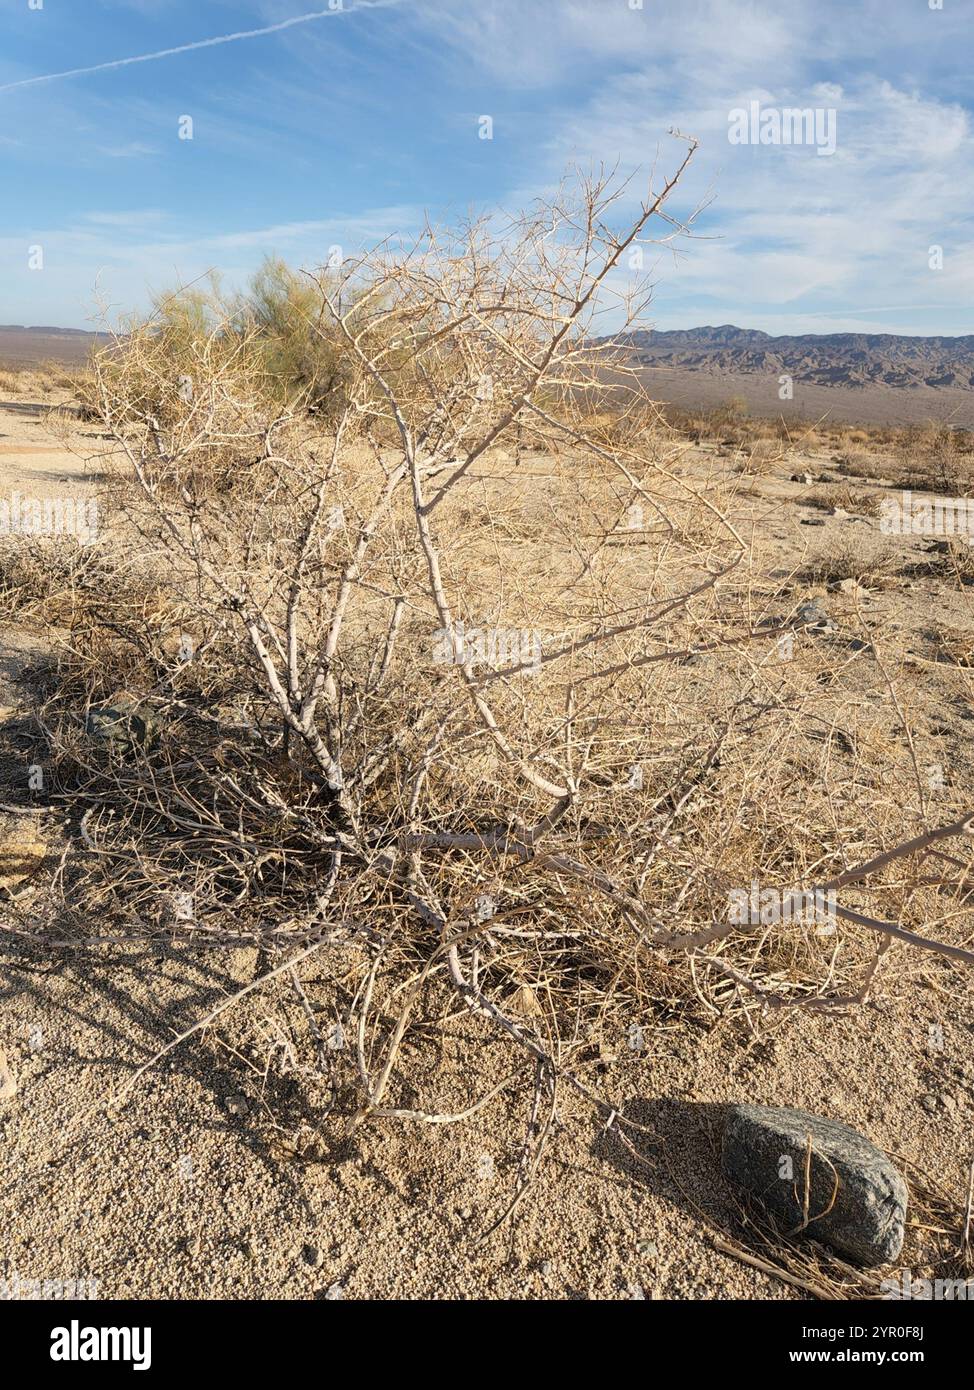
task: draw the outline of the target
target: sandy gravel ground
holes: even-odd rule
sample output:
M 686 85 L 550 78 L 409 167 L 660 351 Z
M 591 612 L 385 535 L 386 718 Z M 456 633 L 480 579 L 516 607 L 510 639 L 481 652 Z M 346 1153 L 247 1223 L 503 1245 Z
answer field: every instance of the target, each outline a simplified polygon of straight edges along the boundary
M 641 1160 L 623 1150 L 598 1116 L 566 1090 L 542 1175 L 506 1226 L 483 1242 L 479 1238 L 510 1200 L 530 1096 L 522 1087 L 503 1090 L 469 1125 L 374 1128 L 349 1152 L 332 1146 L 323 1116 L 347 1062 L 336 1057 L 334 1075 L 308 1076 L 266 1064 L 277 1038 L 282 1057 L 297 1001 L 289 984 L 276 980 L 176 1050 L 135 1084 L 123 1104 L 107 1107 L 142 1061 L 269 965 L 253 951 L 148 950 L 144 945 L 42 951 L 17 936 L 17 917 L 0 905 L 0 1043 L 16 1093 L 0 1101 L 1 1281 L 30 1291 L 30 1281 L 91 1279 L 102 1297 L 210 1299 L 341 1298 L 685 1299 L 801 1297 L 801 1291 L 715 1250 L 715 1238 L 741 1238 L 741 1210 L 718 1170 L 721 1106 L 732 1100 L 794 1105 L 848 1121 L 885 1149 L 934 1173 L 962 1200 L 974 1147 L 974 985 L 966 971 L 928 958 L 902 970 L 903 952 L 884 973 L 877 1002 L 843 1016 L 804 1015 L 757 1042 L 736 1022 L 705 1030 L 676 1022 L 655 1033 L 648 1054 L 620 1047 L 585 1064 L 584 1076 L 650 1130 Z M 84 457 L 102 447 L 92 430 L 78 429 L 66 448 L 53 446 L 43 423 L 0 413 L 0 494 L 97 486 Z M 0 631 L 0 697 L 5 789 L 15 794 L 29 748 L 30 663 L 38 654 L 35 634 L 10 627 Z M 753 504 L 769 517 L 763 562 L 770 567 L 823 537 L 823 528 L 803 528 L 800 489 L 785 477 L 759 482 Z M 453 1038 L 421 1058 L 445 1105 L 469 1102 L 503 1080 L 511 1058 L 501 1046 L 488 1044 L 482 1074 L 466 1077 L 453 1064 Z M 931 614 L 931 593 L 921 585 L 874 601 L 921 652 Z M 931 680 L 929 714 L 944 724 L 959 777 L 970 778 L 965 702 Z M 46 919 L 48 878 L 64 832 L 56 817 L 33 819 L 52 853 L 15 905 L 31 925 Z M 945 590 L 936 597 L 940 619 L 969 622 L 968 597 Z M 923 1273 L 924 1235 L 912 1228 L 901 1264 Z M 329 963 L 324 953 L 302 968 L 308 990 Z M 20 821 L 4 812 L 0 832 L 9 846 Z M 252 1047 L 255 1017 L 269 1040 L 264 1053 Z M 933 1054 L 926 1043 L 937 1024 L 944 1044 Z M 829 517 L 829 535 L 851 523 Z M 459 1020 L 457 1038 L 480 1025 Z

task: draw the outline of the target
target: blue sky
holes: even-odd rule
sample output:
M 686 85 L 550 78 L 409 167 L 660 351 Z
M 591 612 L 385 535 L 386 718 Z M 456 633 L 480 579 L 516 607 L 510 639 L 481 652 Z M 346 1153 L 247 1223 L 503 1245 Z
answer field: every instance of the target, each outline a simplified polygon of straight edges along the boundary
M 672 166 L 682 150 L 666 133 L 670 125 L 698 136 L 702 145 L 675 207 L 683 215 L 709 199 L 679 257 L 663 248 L 649 263 L 657 286 L 650 318 L 660 329 L 729 322 L 773 332 L 879 331 L 957 334 L 974 332 L 974 76 L 974 0 L 821 0 L 501 0 L 341 0 L 337 11 L 258 35 L 87 73 L 32 80 L 279 24 L 329 7 L 326 0 L 35 0 L 0 0 L 0 322 L 92 327 L 100 314 L 140 308 L 153 292 L 218 268 L 230 284 L 241 282 L 267 252 L 310 267 L 337 244 L 348 254 L 385 237 L 491 206 L 517 208 L 552 186 L 570 162 L 619 161 L 625 171 Z M 822 157 L 811 146 L 735 145 L 728 140 L 728 113 L 754 99 L 767 107 L 822 107 L 836 110 L 837 151 Z M 43 247 L 43 270 L 28 269 L 29 247 Z M 493 118 L 493 140 L 477 138 L 481 115 Z M 179 140 L 180 117 L 193 119 L 193 140 Z M 930 269 L 930 246 L 943 247 L 943 269 Z

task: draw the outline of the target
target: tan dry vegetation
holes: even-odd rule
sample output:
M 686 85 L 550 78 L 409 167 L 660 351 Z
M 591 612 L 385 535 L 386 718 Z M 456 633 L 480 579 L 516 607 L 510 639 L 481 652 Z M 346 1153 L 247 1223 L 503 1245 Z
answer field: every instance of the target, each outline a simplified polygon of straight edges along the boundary
M 873 517 L 879 515 L 880 497 L 874 492 L 853 489 L 848 484 L 834 483 L 807 492 L 803 499 L 804 504 L 826 511 L 834 511 L 837 507 L 847 512 Z
M 52 362 L 26 368 L 0 368 L 0 394 L 15 400 L 30 400 L 46 403 L 59 404 L 75 399 L 90 379 L 88 372 L 81 368 L 69 369 L 60 364 Z
M 715 442 L 744 451 L 753 446 L 770 453 L 770 442 L 777 440 L 788 449 L 831 450 L 831 463 L 843 473 L 862 478 L 884 477 L 896 480 L 901 486 L 964 495 L 966 486 L 974 479 L 974 435 L 970 430 L 952 428 L 949 421 L 931 420 L 915 425 L 853 428 L 825 419 L 802 419 L 792 416 L 774 419 L 749 415 L 744 400 L 733 398 L 721 406 L 696 412 L 672 405 L 662 408 L 667 422 L 693 442 Z

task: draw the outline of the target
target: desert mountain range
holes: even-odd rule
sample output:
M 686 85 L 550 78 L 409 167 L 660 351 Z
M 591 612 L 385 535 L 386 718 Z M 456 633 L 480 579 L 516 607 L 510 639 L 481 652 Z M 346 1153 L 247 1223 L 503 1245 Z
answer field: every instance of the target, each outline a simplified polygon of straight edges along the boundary
M 626 336 L 641 364 L 717 373 L 789 374 L 805 383 L 827 386 L 968 387 L 974 386 L 974 335 L 950 337 L 844 333 L 774 336 L 761 331 L 722 325 L 670 331 L 637 331 Z

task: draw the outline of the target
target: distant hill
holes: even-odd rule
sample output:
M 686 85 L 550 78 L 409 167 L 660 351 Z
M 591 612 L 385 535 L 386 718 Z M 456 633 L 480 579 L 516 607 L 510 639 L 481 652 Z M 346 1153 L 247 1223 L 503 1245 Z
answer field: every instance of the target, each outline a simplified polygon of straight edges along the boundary
M 798 383 L 825 386 L 867 387 L 871 386 L 971 388 L 974 384 L 974 335 L 952 337 L 846 333 L 775 336 L 730 325 L 668 331 L 636 331 L 623 340 L 631 345 L 640 364 L 715 373 L 791 374 Z
M 51 361 L 75 367 L 85 362 L 90 351 L 111 341 L 109 335 L 81 330 L 41 326 L 0 325 L 0 366 L 15 367 L 29 367 L 44 361 Z

